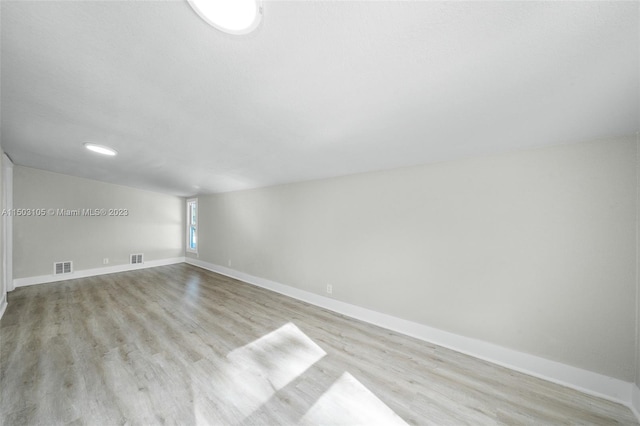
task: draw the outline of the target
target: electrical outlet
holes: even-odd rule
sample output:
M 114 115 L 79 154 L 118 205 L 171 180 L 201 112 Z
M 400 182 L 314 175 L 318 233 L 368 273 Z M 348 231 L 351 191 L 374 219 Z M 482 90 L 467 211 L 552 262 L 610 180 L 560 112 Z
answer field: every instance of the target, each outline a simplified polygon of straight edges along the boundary
M 105 265 L 109 264 L 109 258 L 103 258 L 103 264 Z
M 232 263 L 230 259 L 228 261 L 228 267 L 231 267 L 232 265 Z
M 326 288 L 326 292 L 329 294 L 332 294 L 332 286 L 331 284 L 327 284 Z

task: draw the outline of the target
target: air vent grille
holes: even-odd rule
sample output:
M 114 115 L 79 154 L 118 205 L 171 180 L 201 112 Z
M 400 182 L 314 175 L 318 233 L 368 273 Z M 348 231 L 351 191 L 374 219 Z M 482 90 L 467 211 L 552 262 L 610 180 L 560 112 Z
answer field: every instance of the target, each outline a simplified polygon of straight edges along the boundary
M 62 262 L 55 262 L 54 265 L 54 275 L 67 274 L 69 274 L 73 272 L 73 265 L 72 261 L 64 261 Z
M 143 262 L 143 254 L 131 254 L 130 259 L 131 257 L 131 264 L 142 264 Z

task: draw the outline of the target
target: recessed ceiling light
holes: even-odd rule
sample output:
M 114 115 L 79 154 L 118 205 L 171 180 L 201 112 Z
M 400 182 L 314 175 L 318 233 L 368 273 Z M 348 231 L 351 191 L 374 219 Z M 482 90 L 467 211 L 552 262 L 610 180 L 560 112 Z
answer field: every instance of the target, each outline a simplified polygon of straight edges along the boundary
M 86 149 L 100 154 L 109 156 L 113 156 L 117 155 L 117 151 L 111 148 L 104 146 L 91 143 L 85 143 L 84 145 Z
M 254 30 L 260 22 L 262 15 L 262 9 L 261 0 L 188 0 L 189 4 L 201 18 L 214 27 L 224 32 L 232 34 L 246 34 Z

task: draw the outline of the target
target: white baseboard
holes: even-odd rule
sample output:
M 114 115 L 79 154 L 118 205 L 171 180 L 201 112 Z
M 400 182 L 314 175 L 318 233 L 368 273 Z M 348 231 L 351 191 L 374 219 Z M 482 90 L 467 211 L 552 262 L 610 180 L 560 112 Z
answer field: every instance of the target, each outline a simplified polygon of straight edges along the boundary
M 303 301 L 329 310 L 444 347 L 539 378 L 575 389 L 592 395 L 623 404 L 633 409 L 632 398 L 632 390 L 638 393 L 638 389 L 634 384 L 593 372 L 514 350 L 490 343 L 462 336 L 343 302 L 293 287 L 193 258 L 186 258 L 186 263 L 196 266 Z M 640 407 L 640 393 L 634 394 L 638 399 L 636 407 Z
M 636 417 L 636 418 L 640 423 L 640 389 L 637 384 L 633 384 L 632 387 L 631 403 L 629 405 L 630 408 Z
M 74 271 L 73 273 L 60 275 L 46 275 L 14 279 L 13 283 L 15 287 L 20 287 L 48 283 L 70 280 L 75 279 L 129 271 L 154 267 L 182 263 L 186 262 L 184 257 L 177 257 L 175 258 L 147 261 L 141 264 L 131 264 L 115 265 L 106 267 L 82 270 Z
M 6 295 L 5 295 L 0 303 L 0 319 L 1 319 L 6 310 L 7 306 L 7 302 Z

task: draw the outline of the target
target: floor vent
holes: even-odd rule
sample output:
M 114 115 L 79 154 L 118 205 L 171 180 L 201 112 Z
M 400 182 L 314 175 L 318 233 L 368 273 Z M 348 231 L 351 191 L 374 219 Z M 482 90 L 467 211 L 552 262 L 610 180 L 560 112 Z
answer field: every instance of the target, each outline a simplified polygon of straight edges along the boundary
M 54 265 L 54 275 L 67 274 L 69 274 L 73 272 L 72 261 L 66 261 L 62 262 L 55 262 Z
M 143 262 L 143 254 L 131 254 L 130 259 L 131 259 L 130 263 L 133 264 L 142 264 Z

